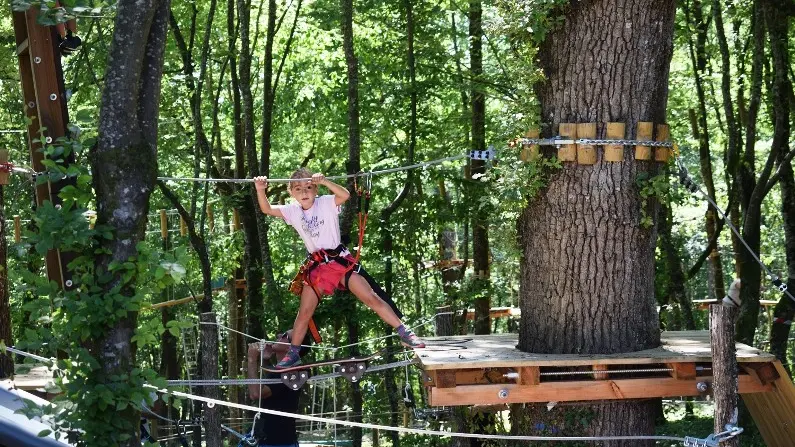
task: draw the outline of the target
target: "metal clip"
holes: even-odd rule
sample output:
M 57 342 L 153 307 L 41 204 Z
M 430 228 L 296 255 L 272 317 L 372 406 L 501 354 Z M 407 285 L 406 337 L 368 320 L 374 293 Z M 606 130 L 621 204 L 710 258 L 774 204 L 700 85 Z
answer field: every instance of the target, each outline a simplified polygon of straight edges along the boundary
M 496 158 L 496 152 L 492 144 L 487 150 L 474 150 L 469 152 L 469 158 L 476 160 L 492 160 Z

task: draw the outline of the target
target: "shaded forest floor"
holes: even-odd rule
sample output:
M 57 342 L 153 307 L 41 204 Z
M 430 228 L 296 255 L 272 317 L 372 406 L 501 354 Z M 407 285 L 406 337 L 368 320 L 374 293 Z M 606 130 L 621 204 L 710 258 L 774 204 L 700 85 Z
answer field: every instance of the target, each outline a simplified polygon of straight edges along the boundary
M 665 405 L 665 422 L 657 425 L 655 434 L 660 436 L 693 437 L 703 438 L 713 432 L 713 425 L 714 407 L 711 403 L 697 402 L 694 406 L 693 415 L 686 415 L 684 404 Z M 742 446 L 763 447 L 767 446 L 755 426 L 748 426 L 748 416 L 745 423 L 737 424 L 746 430 L 740 435 L 740 442 Z M 681 446 L 681 443 L 661 441 L 656 444 L 662 446 Z

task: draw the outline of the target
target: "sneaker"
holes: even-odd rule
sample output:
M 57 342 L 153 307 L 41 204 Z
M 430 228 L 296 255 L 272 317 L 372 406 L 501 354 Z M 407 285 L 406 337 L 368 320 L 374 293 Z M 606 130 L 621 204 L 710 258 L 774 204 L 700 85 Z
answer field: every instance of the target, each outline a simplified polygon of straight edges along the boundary
M 287 353 L 275 367 L 275 369 L 287 369 L 293 367 L 298 366 L 302 364 L 301 359 L 298 353 L 293 353 L 292 350 Z
M 400 335 L 400 341 L 403 346 L 410 348 L 425 348 L 425 343 L 411 331 L 407 330 L 401 337 Z

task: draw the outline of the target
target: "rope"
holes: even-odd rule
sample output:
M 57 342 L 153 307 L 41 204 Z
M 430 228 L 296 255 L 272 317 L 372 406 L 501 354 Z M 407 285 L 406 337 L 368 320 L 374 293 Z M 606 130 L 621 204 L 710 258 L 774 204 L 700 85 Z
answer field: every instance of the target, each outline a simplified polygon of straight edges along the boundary
M 780 278 L 771 271 L 748 244 L 726 214 L 691 178 L 681 159 L 677 158 L 679 170 L 679 179 L 681 184 L 692 193 L 700 193 L 708 202 L 721 216 L 724 220 L 725 224 L 729 227 L 748 252 L 761 267 L 771 281 L 778 290 L 795 302 L 795 298 L 787 289 L 787 284 L 782 282 Z
M 338 180 L 399 172 L 412 169 L 421 168 L 470 157 L 467 153 L 453 156 L 441 158 L 411 165 L 387 169 L 345 175 L 331 176 L 327 176 L 326 179 L 333 180 Z M 157 180 L 168 181 L 181 181 L 198 182 L 221 183 L 253 183 L 254 179 L 244 178 L 246 179 L 230 178 L 201 178 L 179 177 L 158 177 Z M 286 183 L 293 182 L 310 181 L 311 178 L 292 179 L 286 178 L 269 179 L 268 183 Z
M 524 436 L 450 432 L 435 430 L 431 430 L 363 423 L 333 419 L 260 408 L 247 405 L 228 402 L 181 392 L 159 389 L 150 385 L 144 385 L 161 393 L 203 402 L 213 405 L 220 405 L 250 411 L 260 412 L 282 417 L 330 424 L 369 429 L 374 429 L 430 436 L 515 441 L 542 441 L 575 442 L 584 441 L 588 442 L 609 441 L 647 440 L 664 441 L 675 441 L 683 443 L 694 438 L 685 438 L 670 436 L 631 436 L 627 435 L 617 436 L 595 436 L 573 437 L 538 436 Z

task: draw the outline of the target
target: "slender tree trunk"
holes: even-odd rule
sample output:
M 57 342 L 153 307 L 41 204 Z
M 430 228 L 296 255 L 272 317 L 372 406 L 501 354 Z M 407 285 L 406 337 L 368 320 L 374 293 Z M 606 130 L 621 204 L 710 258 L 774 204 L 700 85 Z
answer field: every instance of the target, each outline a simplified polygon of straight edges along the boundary
M 710 130 L 707 123 L 707 112 L 703 78 L 707 65 L 707 57 L 706 46 L 708 25 L 703 16 L 702 5 L 699 0 L 694 0 L 691 7 L 695 31 L 695 40 L 689 32 L 690 50 L 694 73 L 694 78 L 698 102 L 699 158 L 701 174 L 707 193 L 712 200 L 716 202 L 716 194 L 714 182 L 710 145 Z M 722 298 L 725 294 L 722 263 L 719 253 L 719 246 L 716 242 L 712 251 L 709 255 L 709 271 L 710 283 L 714 286 L 709 292 L 713 299 Z M 705 215 L 705 226 L 708 242 L 717 238 L 716 210 L 710 205 Z
M 257 208 L 254 201 L 256 193 L 252 185 L 247 187 L 248 193 L 243 196 L 239 204 L 239 211 L 245 235 L 245 249 L 244 253 L 247 302 L 247 333 L 257 338 L 263 338 L 262 318 L 264 310 L 262 291 L 263 278 L 262 255 L 260 239 L 261 234 L 258 223 Z M 237 0 L 239 31 L 241 46 L 239 54 L 239 69 L 238 84 L 240 92 L 241 106 L 242 152 L 236 158 L 239 166 L 244 160 L 248 170 L 236 169 L 240 173 L 252 177 L 259 175 L 254 134 L 254 110 L 251 86 L 251 55 L 249 30 L 250 26 L 250 10 L 245 0 Z
M 95 267 L 98 272 L 107 271 L 111 262 L 124 262 L 137 255 L 137 244 L 144 239 L 150 195 L 154 187 L 157 173 L 157 130 L 164 47 L 167 37 L 169 0 L 132 1 L 124 0 L 117 3 L 117 12 L 101 103 L 97 144 L 89 151 L 97 204 L 97 225 L 108 225 L 114 229 L 114 238 L 100 240 L 108 255 L 95 257 Z M 136 366 L 135 345 L 130 341 L 137 327 L 137 312 L 130 312 L 102 335 L 88 342 L 89 351 L 99 363 L 102 375 L 126 375 Z M 103 442 L 123 446 L 139 446 L 141 441 L 137 439 L 140 412 L 131 405 L 117 413 L 122 426 L 129 427 L 133 436 L 126 440 L 104 438 Z M 123 295 L 133 297 L 135 292 L 131 284 L 121 289 Z M 121 277 L 104 286 L 109 290 L 120 283 Z M 84 439 L 90 444 L 92 439 Z
M 641 227 L 641 201 L 635 181 L 642 171 L 653 177 L 660 172 L 656 164 L 629 159 L 621 163 L 598 162 L 592 166 L 566 164 L 523 211 L 518 222 L 519 239 L 523 254 L 520 277 L 520 303 L 522 314 L 518 348 L 524 352 L 595 354 L 632 352 L 659 346 L 660 338 L 654 291 L 654 259 L 657 234 L 656 223 L 649 228 Z M 665 122 L 675 6 L 673 1 L 650 1 L 605 0 L 572 4 L 565 11 L 561 27 L 547 35 L 538 55 L 547 80 L 538 87 L 542 119 L 552 133 L 560 122 L 626 122 L 631 137 L 638 121 Z M 653 434 L 656 402 L 650 401 L 619 401 L 586 406 L 591 421 L 574 431 L 592 435 Z M 518 432 L 529 433 L 535 416 L 546 419 L 553 413 L 534 405 L 518 406 L 513 407 Z M 603 445 L 651 446 L 651 442 L 607 442 Z M 656 222 L 658 205 L 652 200 L 646 211 Z
M 8 226 L 5 217 L 4 185 L 0 185 L 0 294 L 0 342 L 7 346 L 13 346 L 12 337 L 11 322 L 10 303 L 8 289 L 7 245 L 6 235 Z M 0 353 L 0 380 L 9 377 L 14 374 L 14 364 L 12 356 L 4 353 Z
M 361 141 L 360 134 L 358 78 L 358 60 L 355 54 L 353 36 L 353 0 L 340 0 L 341 18 L 341 28 L 343 39 L 343 48 L 345 56 L 347 71 L 348 156 L 347 173 L 352 175 L 360 170 L 360 153 Z M 358 204 L 355 200 L 344 208 L 341 219 L 340 228 L 342 234 L 351 234 L 353 225 L 354 217 L 358 211 Z M 358 309 L 354 306 L 354 311 L 347 315 L 348 322 L 349 343 L 357 343 L 359 339 L 359 320 L 357 316 Z M 353 405 L 354 420 L 361 423 L 362 403 L 361 389 L 358 382 L 351 385 Z M 361 447 L 362 441 L 362 430 L 359 426 L 351 429 L 353 446 Z M 354 178 L 349 178 L 347 185 L 349 191 L 355 191 Z
M 669 276 L 668 291 L 670 295 L 679 307 L 684 324 L 685 329 L 690 330 L 696 329 L 692 307 L 692 303 L 687 294 L 686 286 L 686 280 L 679 252 L 676 245 L 673 240 L 672 230 L 673 218 L 672 208 L 669 204 L 661 203 L 658 225 L 660 247 L 663 253 Z
M 480 151 L 486 149 L 485 133 L 485 108 L 486 104 L 483 83 L 483 65 L 482 42 L 484 37 L 482 25 L 482 5 L 480 0 L 469 0 L 469 39 L 471 82 L 471 120 L 472 150 Z M 475 297 L 475 334 L 489 334 L 490 330 L 489 251 L 488 216 L 484 207 L 474 206 L 474 212 L 472 220 L 472 232 L 474 276 L 473 285 Z M 485 160 L 471 160 L 471 173 L 476 185 L 473 189 L 473 196 L 470 203 L 478 205 L 484 189 L 482 181 L 479 177 L 485 175 Z
M 795 290 L 795 181 L 791 161 L 784 159 L 790 150 L 788 142 L 791 136 L 791 104 L 789 100 L 793 94 L 792 83 L 789 72 L 790 67 L 788 46 L 789 30 L 789 20 L 780 18 L 776 2 L 769 0 L 760 0 L 764 13 L 764 19 L 769 33 L 771 53 L 773 61 L 773 75 L 774 79 L 772 108 L 774 127 L 774 145 L 778 146 L 779 164 L 781 162 L 779 183 L 782 200 L 782 214 L 784 222 L 785 248 L 788 270 L 787 286 L 790 291 Z M 795 313 L 795 304 L 789 296 L 782 294 L 774 311 L 774 319 L 770 337 L 770 349 L 789 371 L 789 364 L 787 356 L 787 350 L 791 324 Z
M 759 255 L 761 243 L 762 204 L 771 187 L 769 183 L 775 164 L 781 154 L 788 152 L 789 125 L 789 115 L 778 115 L 773 108 L 774 129 L 772 145 L 766 161 L 755 180 L 747 180 L 754 185 L 746 205 L 742 227 L 742 236 L 754 254 Z M 759 300 L 762 275 L 762 268 L 745 247 L 740 252 L 743 286 L 741 290 L 741 310 L 736 332 L 737 340 L 752 346 L 760 308 Z M 788 82 L 785 76 L 788 69 L 785 63 L 787 46 L 776 39 L 771 39 L 771 54 L 773 62 L 773 78 L 770 101 L 774 106 L 788 101 Z M 763 34 L 767 16 L 777 14 L 776 7 L 768 2 L 761 1 L 756 4 L 754 40 L 758 40 Z M 746 148 L 751 146 L 751 136 L 749 132 Z M 755 48 L 764 54 L 758 43 Z M 745 157 L 749 156 L 747 149 Z M 777 21 L 777 17 L 771 20 Z

